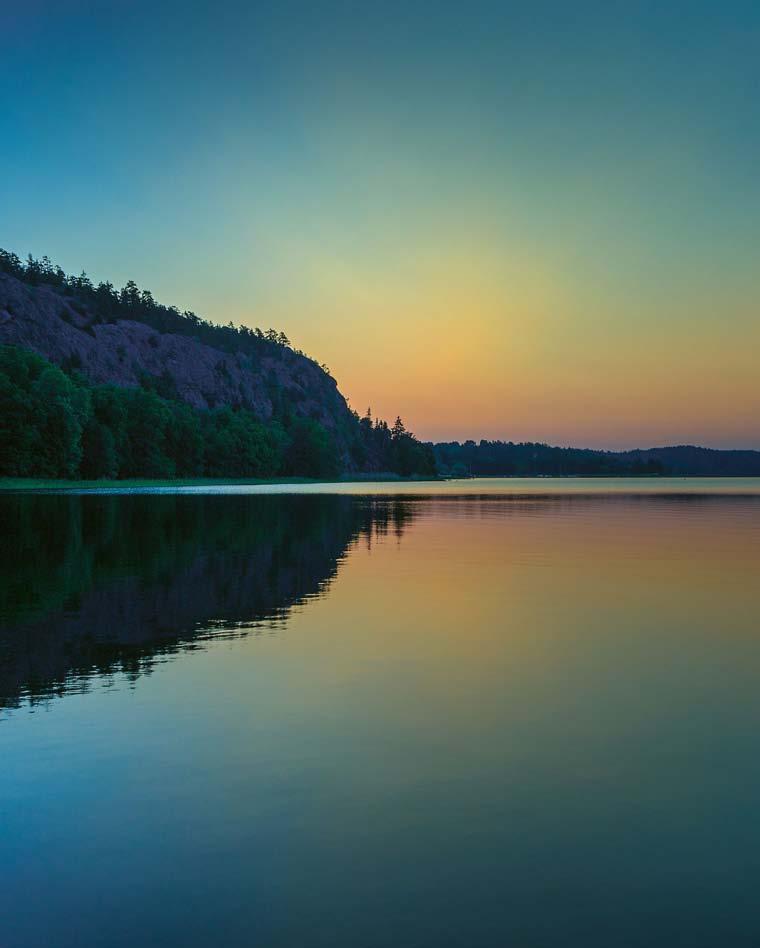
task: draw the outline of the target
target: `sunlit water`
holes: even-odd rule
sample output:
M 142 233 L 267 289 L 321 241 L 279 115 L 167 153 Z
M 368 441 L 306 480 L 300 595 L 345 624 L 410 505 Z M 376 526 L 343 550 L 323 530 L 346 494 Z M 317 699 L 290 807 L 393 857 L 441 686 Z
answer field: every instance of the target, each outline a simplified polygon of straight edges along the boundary
M 392 946 L 563 946 L 757 946 L 760 942 L 757 878 L 760 873 L 760 501 L 756 481 L 717 482 L 617 482 L 546 481 L 408 485 L 373 485 L 314 495 L 313 486 L 277 496 L 248 489 L 184 495 L 4 495 L 0 502 L 0 947 L 162 945 L 369 948 Z

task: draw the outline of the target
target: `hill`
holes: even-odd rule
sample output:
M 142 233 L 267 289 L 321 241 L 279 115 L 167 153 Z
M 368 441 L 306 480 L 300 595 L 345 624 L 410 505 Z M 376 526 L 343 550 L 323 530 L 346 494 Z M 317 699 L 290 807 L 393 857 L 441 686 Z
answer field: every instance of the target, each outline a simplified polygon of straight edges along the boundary
M 650 475 L 687 476 L 760 476 L 760 451 L 744 450 L 720 450 L 691 446 L 677 446 L 616 452 L 568 447 L 556 447 L 541 443 L 524 442 L 520 443 L 481 440 L 478 444 L 474 441 L 439 443 L 431 445 L 439 470 L 443 475 L 464 476 L 644 476 Z
M 663 473 L 675 476 L 760 476 L 760 451 L 748 450 L 720 450 L 688 445 L 683 445 L 622 452 L 617 456 L 622 460 L 628 460 L 633 464 L 639 463 L 659 465 Z
M 130 280 L 119 292 L 109 283 L 92 284 L 86 274 L 71 278 L 47 259 L 20 261 L 15 254 L 0 250 L 0 346 L 10 347 L 1 357 L 0 404 L 6 419 L 0 423 L 0 476 L 171 476 L 175 475 L 272 476 L 283 474 L 324 477 L 355 471 L 393 471 L 401 475 L 433 473 L 432 455 L 399 423 L 392 429 L 383 421 L 368 423 L 350 409 L 327 369 L 294 347 L 282 332 L 220 325 L 160 303 Z M 56 457 L 48 457 L 51 438 L 70 442 Z M 53 365 L 67 377 L 63 380 L 50 371 Z M 34 352 L 44 362 L 20 355 Z M 145 440 L 157 442 L 147 450 Z

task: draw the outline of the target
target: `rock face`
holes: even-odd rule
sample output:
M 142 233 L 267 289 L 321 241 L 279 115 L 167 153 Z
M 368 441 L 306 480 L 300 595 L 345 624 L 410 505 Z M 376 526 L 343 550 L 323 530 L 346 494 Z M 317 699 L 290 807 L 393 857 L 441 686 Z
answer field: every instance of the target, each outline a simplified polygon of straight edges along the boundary
M 274 354 L 257 358 L 240 352 L 232 353 L 213 348 L 188 335 L 160 333 L 143 323 L 124 319 L 112 323 L 98 322 L 96 314 L 79 302 L 46 286 L 30 286 L 6 274 L 0 274 L 0 344 L 14 345 L 33 350 L 55 364 L 80 370 L 92 383 L 136 388 L 149 377 L 160 383 L 161 389 L 201 410 L 225 405 L 248 408 L 263 422 L 270 420 L 277 404 L 286 404 L 295 415 L 314 418 L 333 434 L 346 464 L 350 467 L 345 436 L 354 419 L 334 380 L 313 361 L 285 347 L 275 347 Z

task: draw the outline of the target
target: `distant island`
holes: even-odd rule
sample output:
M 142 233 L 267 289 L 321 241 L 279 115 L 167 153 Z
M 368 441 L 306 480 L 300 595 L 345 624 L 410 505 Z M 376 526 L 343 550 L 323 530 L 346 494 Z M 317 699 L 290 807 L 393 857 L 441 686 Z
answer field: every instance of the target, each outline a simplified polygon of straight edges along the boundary
M 259 478 L 302 477 L 320 479 L 388 474 L 403 477 L 522 476 L 760 476 L 760 453 L 679 446 L 619 452 L 500 441 L 421 443 L 397 417 L 394 424 L 351 410 L 327 368 L 294 347 L 282 332 L 220 325 L 160 303 L 130 280 L 120 291 L 107 282 L 94 285 L 85 273 L 71 277 L 47 258 L 21 260 L 16 254 L 0 249 L 0 478 L 107 479 L 153 478 Z

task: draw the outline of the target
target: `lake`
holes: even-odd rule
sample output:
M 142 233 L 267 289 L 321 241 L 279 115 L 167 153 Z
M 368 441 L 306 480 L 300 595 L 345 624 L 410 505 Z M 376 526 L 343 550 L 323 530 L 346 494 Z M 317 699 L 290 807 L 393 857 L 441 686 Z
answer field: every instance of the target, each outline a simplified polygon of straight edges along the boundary
M 400 484 L 277 485 L 113 492 L 0 494 L 0 947 L 9 948 L 154 945 L 391 948 L 730 946 L 760 945 L 756 883 L 760 872 L 760 482 L 751 479 L 602 481 L 541 479 Z

